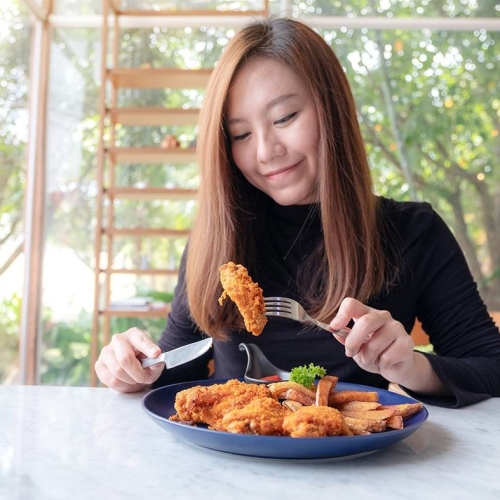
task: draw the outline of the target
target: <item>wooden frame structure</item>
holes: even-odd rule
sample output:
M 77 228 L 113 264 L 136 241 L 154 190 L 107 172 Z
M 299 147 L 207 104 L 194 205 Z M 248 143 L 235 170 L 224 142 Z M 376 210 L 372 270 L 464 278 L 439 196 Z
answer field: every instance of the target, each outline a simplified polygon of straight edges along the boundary
M 91 345 L 91 385 L 97 384 L 94 366 L 101 346 L 109 343 L 111 318 L 116 316 L 127 317 L 163 317 L 168 313 L 169 306 L 147 310 L 127 309 L 115 309 L 110 306 L 110 298 L 112 290 L 111 279 L 114 274 L 157 275 L 177 275 L 177 271 L 165 269 L 113 269 L 113 244 L 116 236 L 123 235 L 135 238 L 188 236 L 189 231 L 145 228 L 135 229 L 118 229 L 113 227 L 114 215 L 114 199 L 155 199 L 184 200 L 195 199 L 197 191 L 190 189 L 146 188 L 120 187 L 115 184 L 116 165 L 121 162 L 148 163 L 182 163 L 195 162 L 195 148 L 127 147 L 115 147 L 115 125 L 135 125 L 182 124 L 197 125 L 198 110 L 133 107 L 121 108 L 117 105 L 117 91 L 124 88 L 147 89 L 178 88 L 205 88 L 211 73 L 210 69 L 191 70 L 172 68 L 125 68 L 119 66 L 120 22 L 123 17 L 150 17 L 157 19 L 179 16 L 208 17 L 230 15 L 250 17 L 268 16 L 268 0 L 263 0 L 263 10 L 239 12 L 235 11 L 199 10 L 181 11 L 163 10 L 153 11 L 121 10 L 119 0 L 103 0 L 101 75 L 101 86 L 99 100 L 100 125 L 99 130 L 99 150 L 97 174 L 98 193 L 97 198 L 97 221 L 95 235 L 95 266 L 94 311 Z M 108 86 L 111 91 L 106 95 Z
M 25 231 L 24 252 L 25 256 L 24 295 L 22 303 L 19 345 L 19 383 L 31 385 L 38 383 L 38 359 L 40 355 L 40 344 L 41 298 L 45 216 L 44 218 L 46 165 L 45 158 L 46 134 L 46 118 L 50 56 L 51 28 L 48 20 L 51 6 L 51 0 L 44 0 L 43 7 L 31 0 L 25 0 L 35 17 L 32 42 L 33 51 L 36 55 L 31 58 L 30 79 L 30 104 L 29 109 L 30 117 L 27 168 L 27 187 L 25 195 Z
M 193 27 L 202 25 L 210 15 L 212 25 L 241 26 L 247 16 L 268 15 L 266 0 L 266 10 L 255 12 L 208 12 L 204 10 L 186 12 L 158 11 L 122 11 L 118 0 L 105 0 L 106 10 L 102 15 L 80 16 L 71 18 L 53 12 L 53 0 L 23 0 L 33 14 L 33 45 L 31 68 L 29 144 L 27 162 L 27 179 L 25 221 L 25 274 L 19 347 L 19 383 L 24 384 L 38 384 L 39 347 L 41 340 L 41 318 L 45 208 L 45 179 L 46 173 L 45 158 L 47 94 L 49 75 L 51 33 L 52 27 L 102 27 L 106 32 L 106 48 L 109 34 L 108 25 L 125 27 L 184 26 L 188 23 Z M 311 25 L 320 28 L 328 28 L 415 29 L 439 29 L 451 31 L 482 29 L 500 31 L 500 18 L 413 18 L 409 19 L 359 16 L 351 18 L 327 16 L 307 16 L 302 19 Z M 103 108 L 100 115 L 114 123 L 143 125 L 176 124 L 188 124 L 196 120 L 196 111 L 151 110 L 144 117 L 138 116 L 135 108 Z M 96 383 L 93 365 L 98 353 L 97 327 L 93 326 L 91 364 L 91 384 Z M 106 194 L 112 197 L 132 197 L 137 194 L 127 189 L 110 186 Z M 196 193 L 172 190 L 169 195 L 171 199 L 191 197 Z M 284 0 L 281 12 L 291 16 L 290 1 Z M 152 198 L 161 198 L 165 193 L 152 189 L 146 194 Z M 107 73 L 106 64 L 101 64 L 101 74 Z M 123 151 L 109 149 L 117 155 L 122 155 Z M 144 151 L 140 154 L 157 154 L 152 151 Z M 117 270 L 118 273 L 128 273 L 132 271 Z M 127 314 L 116 311 L 116 315 Z

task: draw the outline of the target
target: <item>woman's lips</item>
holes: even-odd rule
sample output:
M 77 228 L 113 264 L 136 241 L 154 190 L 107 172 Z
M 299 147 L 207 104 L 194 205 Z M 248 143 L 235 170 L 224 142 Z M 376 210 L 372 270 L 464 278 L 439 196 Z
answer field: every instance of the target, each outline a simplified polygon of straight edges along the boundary
M 299 165 L 297 164 L 281 169 L 276 170 L 268 173 L 264 175 L 267 179 L 275 179 L 286 174 L 297 167 Z

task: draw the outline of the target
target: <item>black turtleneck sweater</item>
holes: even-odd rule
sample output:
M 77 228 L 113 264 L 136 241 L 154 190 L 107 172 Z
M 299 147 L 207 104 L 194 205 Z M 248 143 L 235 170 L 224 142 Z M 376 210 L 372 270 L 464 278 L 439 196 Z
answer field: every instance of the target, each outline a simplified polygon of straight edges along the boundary
M 417 317 L 421 321 L 436 353 L 427 355 L 438 376 L 453 394 L 453 398 L 436 398 L 412 394 L 426 403 L 450 407 L 462 407 L 493 396 L 500 396 L 500 335 L 480 297 L 461 250 L 447 226 L 428 204 L 381 199 L 381 216 L 393 242 L 398 241 L 401 258 L 397 280 L 389 290 L 371 298 L 367 305 L 388 311 L 410 332 Z M 204 357 L 171 370 L 165 370 L 155 386 L 206 378 L 208 357 L 213 356 L 215 369 L 214 378 L 219 379 L 243 377 L 248 357 L 237 348 L 241 342 L 256 344 L 273 364 L 285 370 L 311 363 L 325 367 L 328 373 L 339 377 L 340 381 L 387 388 L 389 382 L 379 375 L 366 372 L 344 354 L 344 347 L 326 331 L 284 319 L 271 317 L 261 335 L 257 337 L 245 331 L 230 331 L 229 341 L 215 341 L 213 349 Z M 300 283 L 305 283 L 303 275 L 297 284 L 297 270 L 315 248 L 321 235 L 321 221 L 314 206 L 298 206 L 284 207 L 274 204 L 270 207 L 272 224 L 264 225 L 256 265 L 251 267 L 251 275 L 263 290 L 265 296 L 286 296 L 301 301 Z M 169 350 L 201 339 L 200 333 L 190 319 L 185 294 L 180 292 L 184 287 L 184 264 L 182 264 L 175 299 L 159 344 L 162 350 Z

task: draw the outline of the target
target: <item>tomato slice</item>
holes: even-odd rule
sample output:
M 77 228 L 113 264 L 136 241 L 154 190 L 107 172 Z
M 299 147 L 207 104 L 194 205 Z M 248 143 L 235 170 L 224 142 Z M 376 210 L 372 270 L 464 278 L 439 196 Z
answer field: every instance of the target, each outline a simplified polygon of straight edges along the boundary
M 281 381 L 282 379 L 277 375 L 272 375 L 270 376 L 262 377 L 261 380 L 272 381 Z

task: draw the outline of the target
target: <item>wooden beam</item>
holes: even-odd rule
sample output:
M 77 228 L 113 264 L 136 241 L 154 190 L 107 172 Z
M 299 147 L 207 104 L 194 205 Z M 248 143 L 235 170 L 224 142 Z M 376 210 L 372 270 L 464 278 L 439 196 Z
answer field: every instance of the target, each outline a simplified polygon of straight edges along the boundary
M 178 125 L 196 125 L 198 120 L 199 110 L 194 108 L 188 109 L 176 108 L 172 109 L 155 107 L 117 107 L 106 110 L 113 124 L 132 125 Z
M 172 148 L 150 147 L 132 147 L 128 148 L 114 147 L 112 148 L 107 148 L 106 151 L 114 162 L 126 163 L 137 163 L 142 164 L 146 163 L 169 164 L 185 164 L 196 161 L 196 152 L 194 148 Z
M 34 0 L 23 0 L 28 8 L 33 14 L 38 21 L 45 22 L 48 20 L 50 13 L 48 9 L 40 5 Z
M 146 9 L 132 9 L 130 10 L 121 10 L 117 12 L 117 15 L 135 17 L 201 17 L 205 18 L 233 16 L 250 18 L 255 17 L 261 17 L 266 15 L 266 10 L 233 10 L 229 9 L 225 10 L 205 9 L 179 9 L 175 10 L 171 9 L 162 9 L 158 10 Z M 207 18 L 207 23 L 211 22 Z
M 36 21 L 33 27 L 30 76 L 30 121 L 27 168 L 27 183 L 25 199 L 25 266 L 24 295 L 22 304 L 19 355 L 20 365 L 19 376 L 21 384 L 33 385 L 39 382 L 38 363 L 42 332 L 41 327 L 41 301 L 45 220 L 46 160 L 46 125 L 51 29 L 47 19 L 43 21 Z
M 182 230 L 159 228 L 142 228 L 138 227 L 130 228 L 118 228 L 110 227 L 103 229 L 103 233 L 109 236 L 130 237 L 139 237 L 156 236 L 168 238 L 175 238 L 188 237 L 190 233 L 189 229 Z
M 108 70 L 110 80 L 116 88 L 142 88 L 146 89 L 165 88 L 205 88 L 208 82 L 212 69 L 201 69 L 191 70 L 175 68 L 125 68 L 121 67 Z
M 104 191 L 110 198 L 127 199 L 131 200 L 135 199 L 142 200 L 157 200 L 161 199 L 166 200 L 195 200 L 197 196 L 197 189 L 172 188 L 150 187 L 139 188 L 133 187 L 115 187 L 105 188 Z
M 139 268 L 130 269 L 108 268 L 109 269 L 104 269 L 100 272 L 106 273 L 112 275 L 149 275 L 154 276 L 158 275 L 163 276 L 178 276 L 180 270 L 176 269 L 156 268 L 149 268 L 145 269 Z
M 99 355 L 100 343 L 100 332 L 101 320 L 99 312 L 101 307 L 101 278 L 100 274 L 97 270 L 101 268 L 101 255 L 103 248 L 101 237 L 103 230 L 103 194 L 101 189 L 98 189 L 96 200 L 96 224 L 94 236 L 94 265 L 95 269 L 94 276 L 94 303 L 92 329 L 90 348 L 90 386 L 94 387 L 98 384 L 97 376 L 94 367 Z M 100 67 L 101 79 L 99 93 L 99 145 L 97 161 L 96 179 L 99 186 L 104 185 L 105 146 L 104 134 L 106 127 L 106 85 L 108 44 L 109 26 L 107 22 L 103 22 L 101 33 L 101 54 Z M 103 2 L 103 20 L 108 20 L 108 2 Z

